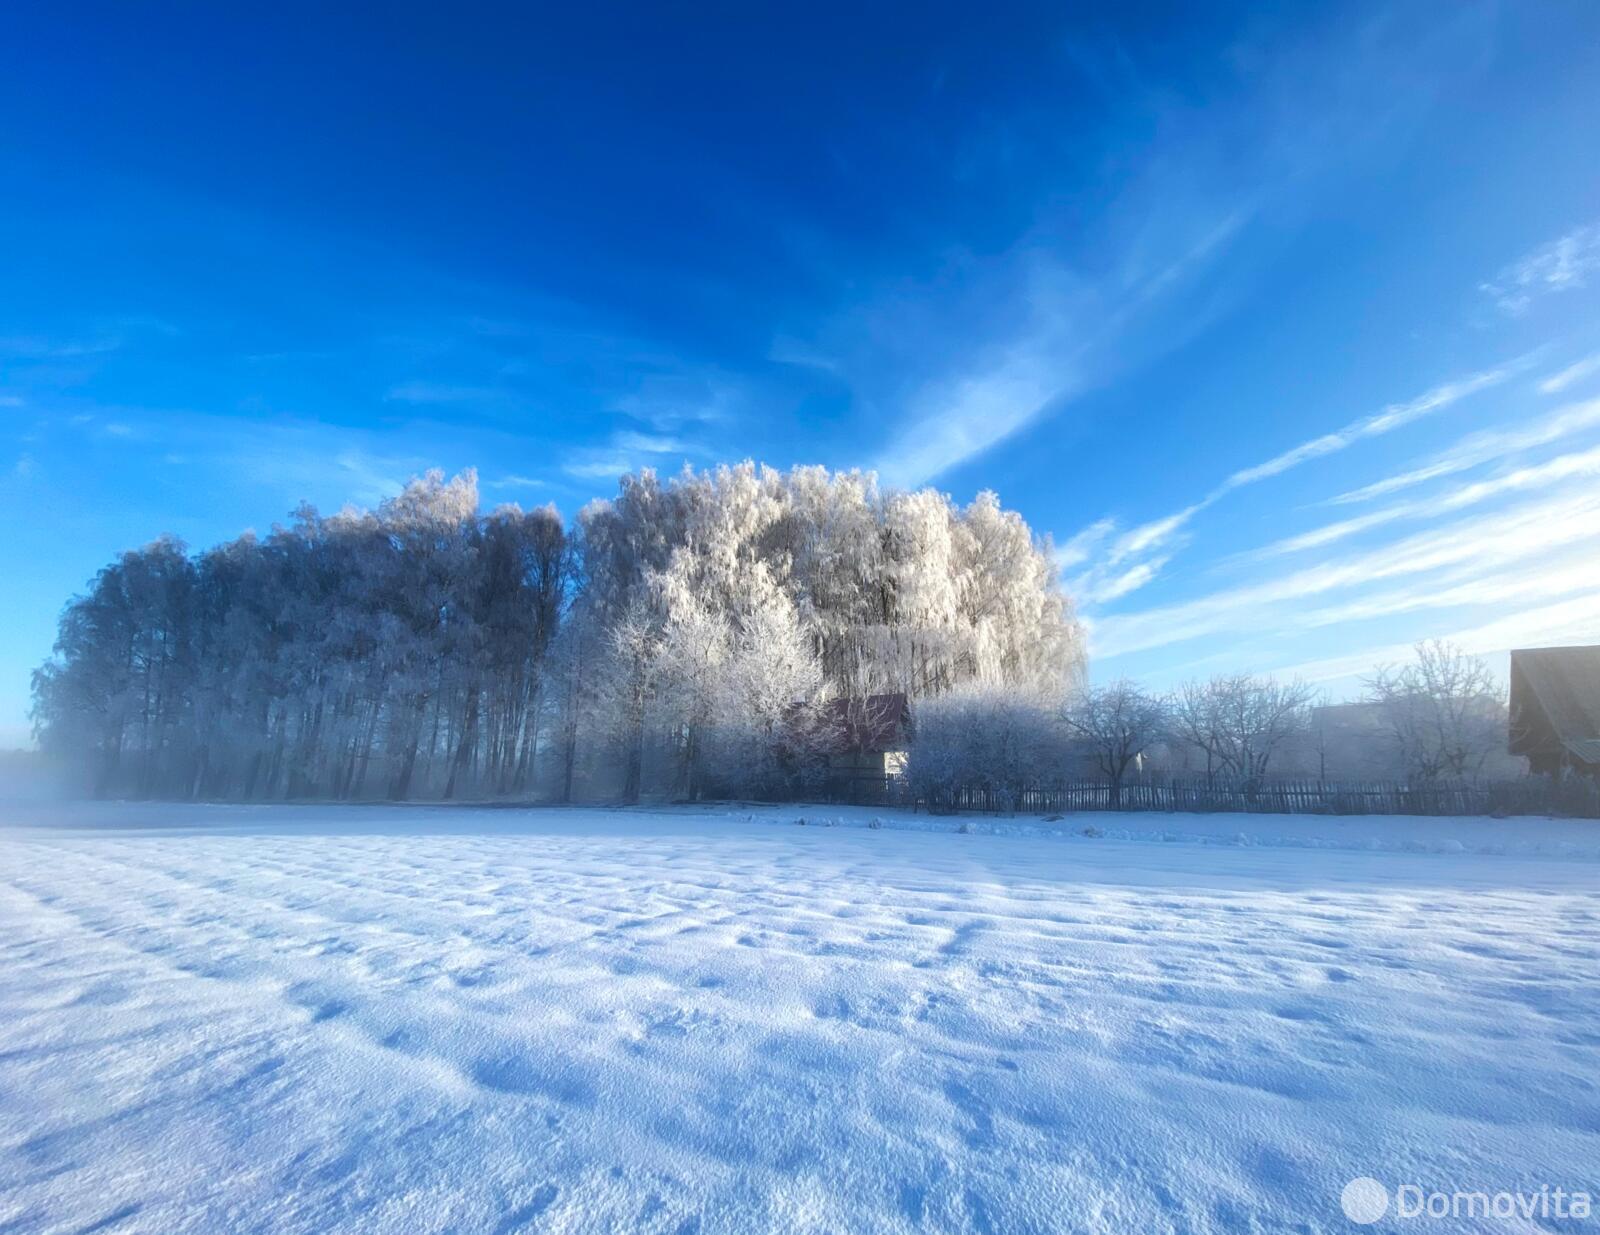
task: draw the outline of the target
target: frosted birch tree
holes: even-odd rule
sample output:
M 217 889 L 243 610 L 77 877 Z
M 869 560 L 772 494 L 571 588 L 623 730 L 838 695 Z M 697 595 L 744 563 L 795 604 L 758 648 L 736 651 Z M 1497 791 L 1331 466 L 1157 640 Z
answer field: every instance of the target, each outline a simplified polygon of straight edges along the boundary
M 1387 732 L 1409 775 L 1417 780 L 1466 779 L 1478 774 L 1489 757 L 1503 749 L 1508 726 L 1506 705 L 1495 678 L 1484 662 L 1449 642 L 1437 640 L 1417 643 L 1411 663 L 1381 667 L 1365 682 L 1368 699 L 1378 705 Z
M 118 557 L 63 614 L 55 656 L 35 674 L 35 723 L 44 748 L 74 764 L 98 792 L 259 799 L 610 793 L 784 792 L 814 762 L 817 727 L 806 720 L 826 699 L 903 691 L 920 704 L 972 687 L 1025 699 L 1059 695 L 1082 675 L 1084 641 L 1043 542 L 987 492 L 963 510 L 937 491 L 884 492 L 870 473 L 803 468 L 783 473 L 748 463 L 661 479 L 649 471 L 621 478 L 614 498 L 588 504 L 569 527 L 553 509 L 481 511 L 475 475 L 425 474 L 373 510 L 298 508 L 286 524 L 194 554 L 168 538 Z

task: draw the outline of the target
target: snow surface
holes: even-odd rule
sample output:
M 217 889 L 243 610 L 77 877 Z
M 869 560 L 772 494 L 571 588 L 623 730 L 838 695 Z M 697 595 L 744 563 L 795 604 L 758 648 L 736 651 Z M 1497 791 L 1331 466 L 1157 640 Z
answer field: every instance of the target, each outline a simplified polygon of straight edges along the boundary
M 1585 1189 L 1600 1196 L 1600 851 L 1596 825 L 1536 820 L 1382 820 L 1076 815 L 1060 821 L 935 820 L 860 810 L 661 811 L 14 806 L 0 816 L 0 1232 L 739 1232 L 1345 1232 L 1337 1198 L 1352 1176 L 1451 1190 Z M 1592 1223 L 1414 1220 L 1365 1230 L 1593 1230 Z

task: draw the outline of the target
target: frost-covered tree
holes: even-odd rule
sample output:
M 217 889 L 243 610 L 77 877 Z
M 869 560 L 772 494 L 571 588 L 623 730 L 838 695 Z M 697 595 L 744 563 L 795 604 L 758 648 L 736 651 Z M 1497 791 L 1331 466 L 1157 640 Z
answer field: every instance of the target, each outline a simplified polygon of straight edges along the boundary
M 963 510 L 937 492 L 882 492 L 871 474 L 803 468 L 784 474 L 748 463 L 659 480 L 651 471 L 623 477 L 613 499 L 589 504 L 569 528 L 552 509 L 480 511 L 475 475 L 423 475 L 376 508 L 323 515 L 307 505 L 263 538 L 247 535 L 194 556 L 170 539 L 121 556 L 64 612 L 55 657 L 35 675 L 35 718 L 42 745 L 79 765 L 101 793 L 254 798 L 364 798 L 509 794 L 782 793 L 801 783 L 816 760 L 814 716 L 825 699 L 901 690 L 923 701 L 977 684 L 997 692 L 1059 696 L 1083 671 L 1082 637 L 1044 545 L 989 493 Z
M 1071 699 L 1062 714 L 1068 731 L 1085 747 L 1100 774 L 1110 783 L 1113 810 L 1121 804 L 1121 789 L 1130 768 L 1152 748 L 1166 739 L 1170 725 L 1170 707 L 1165 699 L 1145 693 L 1126 678 L 1111 685 L 1084 689 Z
M 934 807 L 953 805 L 960 790 L 981 792 L 998 809 L 1015 809 L 1028 789 L 1048 787 L 1061 779 L 1069 756 L 1056 699 L 1036 692 L 997 688 L 974 683 L 922 702 L 914 717 L 915 731 L 905 773 L 917 796 Z
M 663 628 L 659 617 L 642 595 L 633 597 L 623 611 L 605 624 L 597 623 L 595 640 L 602 652 L 596 670 L 594 695 L 597 714 L 606 728 L 608 744 L 615 753 L 622 777 L 621 794 L 624 801 L 637 802 L 643 792 L 646 750 L 649 726 L 660 680 Z
M 844 696 L 894 689 L 918 698 L 936 696 L 968 681 L 1061 691 L 1082 677 L 1083 637 L 1044 545 L 989 493 L 963 511 L 937 492 L 882 493 L 871 475 L 802 468 L 785 474 L 745 464 L 702 473 L 688 471 L 663 484 L 650 472 L 624 479 L 617 498 L 589 506 L 579 518 L 596 619 L 607 622 L 627 608 L 629 597 L 648 593 L 679 552 L 689 558 L 698 588 L 712 607 L 730 613 L 749 584 L 748 566 L 761 562 L 772 584 L 788 598 L 814 647 L 827 689 Z
M 70 604 L 62 617 L 54 660 L 34 673 L 36 727 L 54 746 L 76 752 L 88 767 L 97 791 L 160 792 L 167 784 L 184 782 L 199 739 L 194 730 L 197 663 L 196 572 L 180 541 L 164 537 L 140 550 L 128 552 L 98 575 L 89 594 Z
M 586 754 L 604 723 L 598 708 L 597 672 L 605 657 L 598 641 L 598 625 L 574 613 L 561 626 L 551 644 L 548 656 L 549 689 L 546 697 L 551 714 L 549 731 L 550 791 L 557 802 L 572 803 L 581 778 L 587 770 Z
M 1221 675 L 1203 683 L 1191 682 L 1181 688 L 1170 706 L 1173 736 L 1198 748 L 1204 755 L 1208 780 L 1221 773 L 1250 785 L 1266 777 L 1274 759 L 1309 733 L 1315 690 L 1303 683 L 1239 675 Z
M 733 621 L 721 693 L 723 713 L 716 746 L 724 784 L 738 793 L 766 795 L 796 787 L 807 779 L 814 753 L 807 746 L 807 736 L 817 733 L 817 709 L 822 698 L 823 676 L 817 652 L 791 599 L 778 587 L 764 563 L 755 563 Z
M 1412 662 L 1401 666 L 1383 666 L 1365 682 L 1368 699 L 1378 705 L 1385 729 L 1409 775 L 1417 780 L 1464 779 L 1477 775 L 1488 759 L 1503 748 L 1507 731 L 1507 710 L 1499 686 L 1486 664 L 1454 644 L 1437 640 L 1417 643 Z
M 704 766 L 718 726 L 727 721 L 732 634 L 729 618 L 695 582 L 696 571 L 688 563 L 690 556 L 679 551 L 669 569 L 657 578 L 662 616 L 661 637 L 655 655 L 660 691 L 660 715 L 671 745 L 675 771 L 675 796 L 694 801 L 702 794 Z
M 263 539 L 250 534 L 191 558 L 177 542 L 164 540 L 124 556 L 65 610 L 55 656 L 35 677 L 35 722 L 44 749 L 79 765 L 99 792 L 185 797 L 336 798 L 524 791 L 532 784 L 543 721 L 544 658 L 571 590 L 572 555 L 567 533 L 554 510 L 524 512 L 510 506 L 481 517 L 472 473 L 448 480 L 436 473 L 420 478 L 374 511 L 347 510 L 325 518 L 307 506 Z

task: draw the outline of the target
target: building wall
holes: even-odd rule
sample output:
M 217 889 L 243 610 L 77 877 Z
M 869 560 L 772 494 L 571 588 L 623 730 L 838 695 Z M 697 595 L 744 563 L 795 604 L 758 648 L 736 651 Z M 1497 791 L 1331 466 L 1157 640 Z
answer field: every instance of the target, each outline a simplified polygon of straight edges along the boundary
M 830 773 L 837 775 L 882 776 L 887 773 L 887 752 L 851 752 L 850 753 L 829 755 L 827 765 Z

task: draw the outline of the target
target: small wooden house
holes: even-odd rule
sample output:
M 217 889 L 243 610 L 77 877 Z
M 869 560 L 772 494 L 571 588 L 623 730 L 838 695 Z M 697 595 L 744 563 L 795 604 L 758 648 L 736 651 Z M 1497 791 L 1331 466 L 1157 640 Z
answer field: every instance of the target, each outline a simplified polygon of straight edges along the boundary
M 911 716 L 907 696 L 902 693 L 837 698 L 825 704 L 820 721 L 820 744 L 826 755 L 829 779 L 836 783 L 836 790 L 864 800 L 872 800 L 885 791 L 888 779 L 904 771 L 911 734 Z
M 1510 753 L 1527 757 L 1534 774 L 1555 774 L 1571 769 L 1591 775 L 1600 773 L 1600 646 L 1584 646 L 1513 650 L 1510 659 Z

